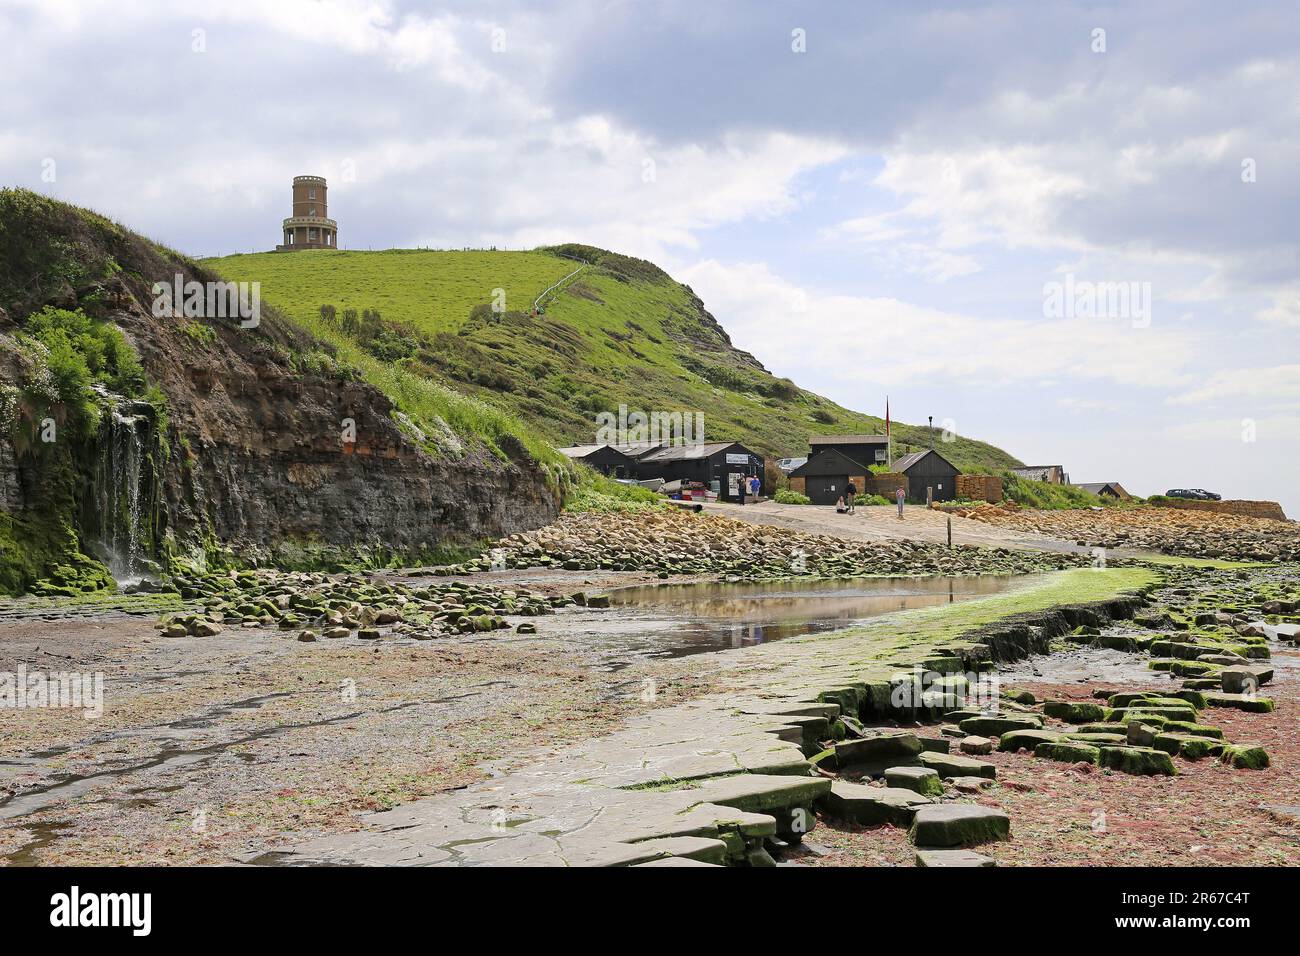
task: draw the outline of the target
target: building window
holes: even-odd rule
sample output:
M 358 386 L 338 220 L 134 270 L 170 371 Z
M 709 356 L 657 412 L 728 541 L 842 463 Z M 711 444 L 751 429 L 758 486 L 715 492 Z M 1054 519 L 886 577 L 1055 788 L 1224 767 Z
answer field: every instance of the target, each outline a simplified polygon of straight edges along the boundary
M 313 217 L 317 216 L 316 207 L 312 206 L 310 209 L 309 215 Z
M 316 199 L 316 191 L 314 187 L 309 190 L 309 199 L 312 200 Z
M 885 449 L 876 448 L 875 451 L 875 461 L 887 461 L 887 453 Z

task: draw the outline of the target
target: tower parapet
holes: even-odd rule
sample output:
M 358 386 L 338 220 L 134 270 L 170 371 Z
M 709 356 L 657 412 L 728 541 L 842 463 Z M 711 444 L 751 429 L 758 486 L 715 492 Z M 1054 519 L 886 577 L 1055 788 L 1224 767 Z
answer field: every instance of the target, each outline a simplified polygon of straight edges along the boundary
M 292 187 L 292 215 L 282 221 L 283 244 L 277 245 L 276 251 L 294 251 L 308 249 L 328 249 L 337 248 L 337 223 L 328 217 L 327 196 L 327 183 L 323 177 L 308 175 L 294 176 Z

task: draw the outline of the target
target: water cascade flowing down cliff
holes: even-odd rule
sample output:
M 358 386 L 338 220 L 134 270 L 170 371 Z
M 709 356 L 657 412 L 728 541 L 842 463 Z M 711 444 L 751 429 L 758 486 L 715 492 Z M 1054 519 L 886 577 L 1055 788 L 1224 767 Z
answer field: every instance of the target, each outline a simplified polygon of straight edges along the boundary
M 110 573 L 119 584 L 131 583 L 140 579 L 152 554 L 152 522 L 148 519 L 152 496 L 151 460 L 148 451 L 153 428 L 152 409 L 143 403 L 124 403 L 105 411 L 100 428 L 93 484 L 93 500 L 98 520 L 99 544 Z

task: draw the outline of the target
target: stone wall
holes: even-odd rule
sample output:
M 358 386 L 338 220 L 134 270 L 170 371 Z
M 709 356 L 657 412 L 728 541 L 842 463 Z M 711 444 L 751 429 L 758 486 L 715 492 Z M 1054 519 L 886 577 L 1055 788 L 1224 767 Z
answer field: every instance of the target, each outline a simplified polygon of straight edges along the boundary
M 1167 498 L 1153 503 L 1158 506 L 1178 509 L 1207 511 L 1217 513 L 1280 520 L 1286 520 L 1285 514 L 1280 504 L 1274 501 L 1246 500 L 1205 501 L 1199 500 Z
M 870 480 L 863 478 L 865 493 L 883 496 L 893 501 L 898 487 L 908 488 L 908 480 L 906 475 L 902 473 L 878 473 L 870 476 Z
M 956 479 L 956 494 L 958 498 L 983 501 L 994 503 L 1001 501 L 1003 497 L 1002 479 L 996 476 L 980 475 L 959 475 Z

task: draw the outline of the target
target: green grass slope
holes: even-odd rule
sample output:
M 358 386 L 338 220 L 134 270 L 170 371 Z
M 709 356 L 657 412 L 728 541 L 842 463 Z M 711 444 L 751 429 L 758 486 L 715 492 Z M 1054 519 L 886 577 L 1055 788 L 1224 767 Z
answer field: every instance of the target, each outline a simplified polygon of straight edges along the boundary
M 809 434 L 882 433 L 881 418 L 852 411 L 769 373 L 756 358 L 736 348 L 693 292 L 650 263 L 587 246 L 572 244 L 527 252 L 397 250 L 366 252 L 328 250 L 235 255 L 203 263 L 230 280 L 261 281 L 263 298 L 336 346 L 374 382 L 392 392 L 422 379 L 445 384 L 522 420 L 557 446 L 593 440 L 597 414 L 627 405 L 630 411 L 703 412 L 708 440 L 740 440 L 767 457 L 806 455 Z M 937 447 L 963 472 L 996 472 L 1020 462 L 990 444 L 959 438 Z M 895 455 L 929 446 L 926 427 L 894 423 Z M 542 300 L 543 315 L 530 315 L 534 300 L 557 282 L 562 284 Z M 371 321 L 342 319 L 347 310 L 379 313 Z

